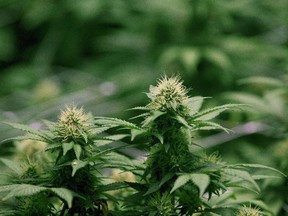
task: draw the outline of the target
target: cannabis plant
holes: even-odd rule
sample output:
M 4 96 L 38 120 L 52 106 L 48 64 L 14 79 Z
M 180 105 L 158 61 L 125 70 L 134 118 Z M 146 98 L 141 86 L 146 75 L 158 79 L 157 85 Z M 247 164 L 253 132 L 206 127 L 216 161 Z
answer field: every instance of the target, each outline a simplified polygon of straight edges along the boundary
M 67 215 L 72 216 L 105 215 L 144 215 L 154 216 L 163 215 L 168 216 L 177 215 L 181 216 L 196 215 L 231 215 L 234 211 L 241 215 L 241 210 L 234 210 L 243 205 L 250 205 L 252 209 L 260 209 L 269 213 L 267 206 L 259 200 L 242 200 L 237 197 L 238 188 L 245 188 L 255 192 L 261 191 L 255 180 L 271 177 L 266 175 L 252 175 L 248 168 L 276 170 L 262 165 L 252 164 L 241 164 L 229 165 L 222 162 L 220 157 L 215 153 L 208 155 L 203 150 L 195 152 L 190 147 L 197 145 L 193 141 L 193 136 L 204 130 L 220 129 L 229 132 L 226 128 L 211 120 L 227 109 L 235 109 L 242 106 L 241 104 L 228 104 L 207 109 L 201 109 L 205 98 L 200 96 L 189 97 L 188 91 L 177 76 L 169 78 L 165 76 L 155 86 L 151 86 L 150 91 L 147 95 L 151 101 L 145 106 L 131 109 L 145 111 L 133 118 L 144 118 L 140 126 L 130 122 L 116 118 L 106 117 L 95 117 L 74 106 L 68 107 L 61 112 L 57 122 L 43 121 L 47 129 L 37 130 L 27 126 L 15 123 L 5 123 L 27 133 L 10 139 L 28 144 L 27 158 L 19 155 L 13 159 L 2 158 L 0 161 L 10 170 L 3 179 L 4 184 L 0 185 L 1 202 L 1 215 Z M 126 157 L 119 149 L 137 147 L 147 150 L 147 160 L 143 161 Z M 133 173 L 133 178 L 108 181 L 107 168 L 113 168 L 122 172 Z M 126 143 L 120 141 L 131 134 L 131 143 L 127 139 Z M 119 133 L 120 129 L 131 132 Z M 30 149 L 29 145 L 38 146 Z
M 131 129 L 132 140 L 142 135 L 142 139 L 136 141 L 139 142 L 146 140 L 143 144 L 148 152 L 147 159 L 142 166 L 138 165 L 136 170 L 131 170 L 140 180 L 136 182 L 126 182 L 129 186 L 135 189 L 135 193 L 126 199 L 126 209 L 119 215 L 190 215 L 194 214 L 209 215 L 209 213 L 222 214 L 222 209 L 231 209 L 230 214 L 243 201 L 233 202 L 233 187 L 246 188 L 256 192 L 260 191 L 259 187 L 255 180 L 268 177 L 266 176 L 254 176 L 247 171 L 248 167 L 272 169 L 261 165 L 251 164 L 244 164 L 228 165 L 221 161 L 220 157 L 215 153 L 208 155 L 202 152 L 191 152 L 191 146 L 196 145 L 193 141 L 193 134 L 197 133 L 202 130 L 220 129 L 228 132 L 229 130 L 218 124 L 212 121 L 212 119 L 227 109 L 238 108 L 242 106 L 241 104 L 228 104 L 207 109 L 201 110 L 202 104 L 205 98 L 200 96 L 192 97 L 188 97 L 188 91 L 183 85 L 181 80 L 177 77 L 173 77 L 169 78 L 165 76 L 158 82 L 157 86 L 151 86 L 147 95 L 150 100 L 146 107 L 136 107 L 131 110 L 140 110 L 145 112 L 133 118 L 144 118 L 140 127 L 141 129 Z M 250 204 L 260 205 L 263 209 L 267 208 L 262 202 L 254 200 L 249 200 Z M 105 126 L 104 122 L 106 118 L 99 118 L 95 123 Z M 118 124 L 113 121 L 108 124 Z
M 122 186 L 118 184 L 104 185 L 101 183 L 103 177 L 99 174 L 105 167 L 114 167 L 108 163 L 112 156 L 117 164 L 117 154 L 112 152 L 112 148 L 105 146 L 108 144 L 122 138 L 127 135 L 107 136 L 101 135 L 108 128 L 95 126 L 93 114 L 85 114 L 82 108 L 72 107 L 67 107 L 61 114 L 57 122 L 43 121 L 48 129 L 39 131 L 24 125 L 13 123 L 7 123 L 8 125 L 26 132 L 25 135 L 12 138 L 14 140 L 32 140 L 46 144 L 44 151 L 45 157 L 29 157 L 20 161 L 4 159 L 0 160 L 12 171 L 11 175 L 6 184 L 0 186 L 0 193 L 4 195 L 3 200 L 9 201 L 2 204 L 6 209 L 1 211 L 2 215 L 92 215 L 108 215 L 108 208 L 106 198 L 113 199 L 111 195 L 104 193 L 108 190 L 121 188 Z

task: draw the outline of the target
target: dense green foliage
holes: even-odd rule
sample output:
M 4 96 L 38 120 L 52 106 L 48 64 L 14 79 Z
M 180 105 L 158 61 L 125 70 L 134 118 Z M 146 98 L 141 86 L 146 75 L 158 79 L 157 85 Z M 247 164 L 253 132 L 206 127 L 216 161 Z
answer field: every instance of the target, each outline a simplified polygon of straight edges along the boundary
M 233 131 L 229 133 L 210 130 L 194 131 L 192 142 L 207 148 L 207 157 L 217 151 L 223 160 L 230 164 L 256 163 L 276 168 L 287 174 L 288 170 L 287 101 L 288 39 L 287 35 L 288 5 L 286 0 L 243 0 L 239 1 L 233 0 L 149 0 L 138 2 L 131 0 L 86 0 L 82 1 L 72 0 L 0 0 L 0 53 L 1 79 L 0 98 L 0 121 L 21 123 L 36 130 L 44 128 L 41 119 L 57 122 L 57 113 L 67 105 L 83 106 L 97 116 L 107 116 L 128 119 L 138 111 L 123 112 L 134 106 L 146 106 L 146 97 L 140 92 L 147 92 L 147 87 L 163 74 L 180 74 L 184 84 L 190 89 L 194 99 L 199 102 L 205 99 L 202 111 L 212 107 L 218 107 L 225 103 L 248 104 L 239 113 L 228 109 L 213 122 Z M 17 161 L 21 165 L 20 177 L 32 163 L 37 169 L 37 173 L 50 168 L 45 162 L 48 158 L 33 153 L 43 148 L 42 144 L 35 144 L 31 141 L 8 141 L 0 143 L 0 156 Z M 287 178 L 263 180 L 257 182 L 262 190 L 260 194 L 239 192 L 237 196 L 244 200 L 256 199 L 264 201 L 275 215 L 287 216 Z M 18 136 L 18 132 L 5 124 L 0 124 L 0 140 Z M 124 152 L 131 158 L 138 158 L 143 149 L 147 150 L 148 146 L 140 145 Z M 52 194 L 55 200 L 65 200 L 49 190 L 37 188 L 42 191 L 39 195 Z M 146 140 L 141 136 L 137 136 L 137 130 L 132 130 L 137 142 Z M 40 167 L 34 162 L 42 157 L 44 167 Z M 192 145 L 191 150 L 193 154 L 201 148 Z M 141 118 L 135 118 L 134 123 L 141 126 Z M 251 175 L 263 175 L 253 168 Z M 147 109 L 142 116 L 153 115 Z M 0 170 L 5 169 L 3 163 L 10 163 L 1 161 Z M 155 141 L 162 139 L 158 135 L 151 140 Z M 3 178 L 0 183 L 7 182 L 8 177 Z M 30 200 L 39 200 L 37 196 Z M 28 162 L 25 155 L 30 155 Z M 128 168 L 123 165 L 122 170 Z M 206 100 L 207 96 L 213 99 Z M 251 205 L 245 204 L 247 208 Z
M 210 213 L 215 215 L 231 214 L 242 204 L 249 203 L 261 207 L 265 215 L 273 214 L 262 201 L 253 199 L 243 201 L 237 198 L 238 191 L 234 192 L 233 187 L 245 188 L 257 193 L 261 191 L 255 180 L 277 177 L 269 175 L 253 175 L 248 172 L 247 168 L 265 169 L 282 173 L 272 168 L 257 164 L 241 164 L 229 165 L 222 162 L 216 154 L 209 155 L 192 152 L 190 146 L 195 145 L 192 141 L 193 134 L 201 130 L 226 129 L 220 125 L 211 121 L 215 117 L 227 109 L 240 107 L 242 104 L 229 104 L 201 110 L 204 97 L 189 97 L 188 92 L 178 77 L 163 77 L 156 86 L 150 86 L 150 91 L 147 95 L 151 100 L 146 107 L 137 107 L 133 109 L 147 111 L 133 118 L 145 117 L 140 127 L 119 118 L 95 117 L 91 114 L 85 114 L 83 110 L 75 107 L 67 107 L 61 113 L 57 122 L 44 121 L 47 130 L 38 130 L 16 123 L 6 123 L 14 128 L 24 131 L 25 135 L 11 138 L 20 141 L 35 141 L 31 145 L 37 145 L 41 143 L 45 146 L 43 155 L 36 157 L 39 152 L 31 152 L 25 157 L 12 160 L 0 159 L 14 174 L 9 176 L 0 187 L 0 192 L 4 194 L 3 201 L 13 199 L 12 203 L 3 202 L 4 211 L 0 211 L 2 215 L 84 215 L 150 215 L 177 215 L 187 216 L 196 213 L 203 215 Z M 140 135 L 145 135 L 147 141 L 141 140 L 137 146 L 145 145 L 148 156 L 145 162 L 130 159 L 117 151 L 123 148 L 129 148 L 133 146 L 124 144 L 115 147 L 108 145 L 124 138 L 128 135 L 122 134 L 105 135 L 105 133 L 116 128 L 127 129 L 131 131 L 132 141 Z M 139 178 L 132 181 L 119 181 L 110 184 L 105 182 L 105 168 L 113 168 L 132 173 Z M 112 195 L 106 192 L 112 190 L 127 189 L 131 187 L 128 193 Z M 107 204 L 111 201 L 116 203 L 109 209 Z M 28 161 L 26 166 L 22 167 L 19 163 L 24 163 Z M 37 199 L 41 199 L 40 207 Z M 213 196 L 219 197 L 212 200 Z

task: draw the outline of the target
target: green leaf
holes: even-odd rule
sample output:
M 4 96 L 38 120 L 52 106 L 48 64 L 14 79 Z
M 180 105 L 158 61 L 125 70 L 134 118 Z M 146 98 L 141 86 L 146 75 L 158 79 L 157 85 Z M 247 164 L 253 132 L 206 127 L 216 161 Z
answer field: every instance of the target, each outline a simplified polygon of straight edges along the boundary
M 146 118 L 143 122 L 143 125 L 141 126 L 145 127 L 156 119 L 160 116 L 165 114 L 165 112 L 157 111 L 153 111 L 150 116 Z
M 191 128 L 190 127 L 187 121 L 182 117 L 178 115 L 174 116 L 176 117 L 172 117 L 179 122 L 181 124 L 187 128 Z
M 146 131 L 142 130 L 131 129 L 131 140 L 132 142 L 135 138 L 137 136 L 144 133 Z
M 160 186 L 159 187 L 159 182 L 158 182 L 151 184 L 151 185 L 148 190 L 144 195 L 145 196 L 150 194 L 158 190 L 159 190 Z
M 42 121 L 50 131 L 55 131 L 56 125 L 58 125 L 54 122 L 53 122 L 46 120 L 42 120 Z
M 17 174 L 20 175 L 21 173 L 21 168 L 20 164 L 19 164 L 16 162 L 8 159 L 2 158 L 0 158 L 0 161 L 3 163 L 9 168 Z
M 51 142 L 53 141 L 42 132 L 25 125 L 16 123 L 4 122 L 2 122 L 16 129 L 18 129 L 25 132 L 32 134 L 37 137 L 39 137 L 45 140 L 45 142 Z
M 207 121 L 195 121 L 197 122 L 193 122 L 194 126 L 192 130 L 192 131 L 199 130 L 213 130 L 218 129 L 226 131 L 224 132 L 229 132 L 229 129 L 225 128 L 219 124 L 213 122 Z
M 2 199 L 5 200 L 6 200 L 12 197 L 26 196 L 30 196 L 38 193 L 47 189 L 44 187 L 34 185 L 24 184 L 12 184 L 14 185 L 9 185 L 10 187 L 10 192 Z M 0 190 L 1 192 L 1 187 Z
M 119 198 L 112 195 L 108 193 L 103 192 L 100 194 L 108 199 L 108 200 L 113 202 L 118 205 L 119 203 Z M 108 212 L 108 210 L 105 211 Z M 104 214 L 107 215 L 107 213 Z
M 207 109 L 198 113 L 193 116 L 192 117 L 193 120 L 198 120 L 205 121 L 210 120 L 214 118 L 220 114 L 221 113 L 228 109 L 235 108 L 240 108 L 238 107 L 243 106 L 243 104 L 228 104 L 224 105 L 218 106 L 208 109 Z
M 57 143 L 55 144 L 50 144 L 44 149 L 45 151 L 52 150 L 57 148 L 61 148 L 62 147 L 62 143 Z
M 134 124 L 117 118 L 101 117 L 95 117 L 95 124 L 103 125 L 106 126 L 110 126 L 121 127 L 129 129 L 140 129 L 138 130 L 142 129 L 140 128 Z
M 12 184 L 10 185 L 0 185 L 0 192 L 4 192 L 9 191 L 15 188 L 15 186 L 16 188 L 18 184 Z
M 78 144 L 74 144 L 73 147 L 74 152 L 77 159 L 79 160 L 82 152 L 82 147 Z
M 192 181 L 199 189 L 199 194 L 201 198 L 204 193 L 210 182 L 210 179 L 209 175 L 204 174 L 200 174 L 194 173 L 196 174 L 190 174 L 190 180 L 192 180 Z
M 2 216 L 13 216 L 17 215 L 17 210 L 13 210 L 9 208 L 1 207 L 0 214 Z
M 85 131 L 80 128 L 78 128 L 78 132 L 81 134 L 82 138 L 84 138 L 85 143 L 88 143 L 88 135 Z
M 67 152 L 73 148 L 74 142 L 69 142 L 71 143 L 62 143 L 63 155 L 64 156 L 65 156 Z
M 114 135 L 106 136 L 105 139 L 109 139 L 113 141 L 118 141 L 128 136 L 127 134 L 118 134 Z
M 104 132 L 111 128 L 112 127 L 108 127 L 100 126 L 102 127 L 98 127 L 91 129 L 90 133 L 91 131 L 91 135 L 92 134 L 96 135 Z
M 69 208 L 73 207 L 72 206 L 73 196 L 73 192 L 65 188 L 50 188 L 50 190 L 62 199 L 66 201 L 68 205 Z
M 246 171 L 236 169 L 232 169 L 226 168 L 225 170 L 224 168 L 224 173 L 230 177 L 231 178 L 236 177 L 236 180 L 240 180 L 241 179 L 248 182 L 252 184 L 257 191 L 258 192 L 260 192 L 260 189 L 258 185 L 250 174 Z
M 111 152 L 105 155 L 105 161 L 107 161 L 103 167 L 106 168 L 120 168 L 126 170 L 124 169 L 134 168 L 134 164 L 132 160 L 129 158 L 123 155 L 116 152 Z
M 163 184 L 170 180 L 174 175 L 174 173 L 169 173 L 167 174 L 162 178 L 160 182 L 157 182 L 151 185 L 148 190 L 144 195 L 145 196 L 150 194 L 159 190 Z
M 27 135 L 13 137 L 5 139 L 2 141 L 1 142 L 1 143 L 4 142 L 12 140 L 20 141 L 25 140 L 32 140 L 39 141 L 47 143 L 47 139 L 45 139 L 39 136 L 31 134 L 25 134 Z
M 128 147 L 132 148 L 139 145 L 136 144 L 134 145 L 122 145 L 114 147 L 108 148 L 105 149 L 101 151 L 94 154 L 90 157 L 86 159 L 89 162 L 94 162 L 98 160 L 99 162 L 99 159 L 103 161 L 106 158 L 107 154 L 110 154 L 118 150 L 123 149 Z M 105 154 L 105 158 L 103 157 Z
M 174 185 L 170 192 L 171 193 L 172 193 L 177 189 L 183 186 L 184 185 L 191 179 L 190 174 L 186 174 L 179 176 L 174 183 Z
M 162 145 L 164 143 L 164 139 L 163 135 L 162 135 L 158 133 L 153 133 L 153 137 L 154 135 L 160 142 Z
M 171 193 L 177 189 L 181 187 L 187 183 L 188 181 L 192 181 L 199 189 L 199 196 L 201 197 L 204 193 L 210 182 L 210 178 L 209 175 L 203 174 L 194 173 L 190 174 L 186 174 L 182 175 L 177 178 L 171 191 L 169 192 Z
M 277 176 L 263 175 L 254 175 L 251 177 L 255 180 L 270 179 L 279 179 L 280 177 L 281 176 Z
M 138 107 L 134 107 L 127 110 L 143 110 L 147 111 L 150 110 L 148 107 L 140 106 L 136 106 Z
M 150 113 L 142 113 L 142 114 L 135 116 L 129 119 L 131 119 L 131 120 L 139 118 L 145 117 L 150 115 Z
M 236 164 L 234 165 L 230 165 L 233 167 L 242 167 L 257 168 L 266 169 L 277 172 L 282 175 L 286 177 L 287 175 L 277 169 L 267 166 L 259 164 Z
M 125 181 L 126 185 L 127 184 L 132 188 L 138 191 L 145 191 L 147 189 L 147 185 L 145 184 L 143 184 L 135 182 L 129 182 Z
M 243 179 L 239 179 L 238 177 L 238 180 L 232 179 L 224 185 L 228 188 L 231 187 L 246 189 L 244 190 L 255 192 L 253 193 L 259 194 L 259 191 L 252 186 L 251 188 L 251 184 L 249 185 L 248 186 L 246 181 L 243 181 Z
M 72 169 L 72 177 L 75 175 L 78 170 L 84 167 L 88 164 L 88 162 L 79 160 L 75 160 L 71 163 Z
M 204 99 L 208 97 L 196 96 L 195 97 L 189 98 L 188 105 L 189 110 L 190 108 L 189 115 L 191 116 L 195 114 L 201 109 Z
M 112 183 L 105 185 L 100 185 L 102 186 L 98 188 L 97 191 L 100 192 L 115 190 L 117 190 L 129 187 L 126 183 L 122 182 L 114 182 L 116 183 Z
M 113 142 L 118 141 L 128 136 L 128 134 L 116 134 L 118 135 L 114 135 L 103 137 L 98 137 L 94 139 L 94 142 L 97 146 L 98 147 L 109 144 Z

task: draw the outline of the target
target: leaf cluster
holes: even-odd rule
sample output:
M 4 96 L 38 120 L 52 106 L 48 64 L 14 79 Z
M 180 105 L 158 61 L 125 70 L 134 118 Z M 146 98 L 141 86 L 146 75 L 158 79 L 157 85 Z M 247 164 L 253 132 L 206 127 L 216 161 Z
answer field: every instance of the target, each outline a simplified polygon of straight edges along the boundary
M 35 214 L 54 215 L 157 215 L 178 215 L 186 216 L 194 214 L 221 214 L 223 208 L 232 213 L 248 201 L 237 200 L 237 190 L 244 189 L 259 193 L 260 188 L 256 181 L 273 177 L 269 175 L 255 175 L 250 172 L 250 168 L 280 172 L 267 166 L 256 164 L 243 164 L 227 165 L 215 154 L 208 155 L 202 150 L 198 152 L 193 152 L 190 146 L 197 145 L 193 141 L 193 134 L 203 130 L 229 130 L 212 120 L 228 109 L 237 109 L 243 104 L 228 104 L 205 109 L 201 109 L 205 98 L 200 96 L 194 97 L 189 97 L 179 78 L 169 78 L 165 77 L 159 81 L 158 86 L 150 88 L 150 102 L 147 106 L 132 108 L 145 112 L 133 118 L 144 118 L 139 126 L 131 122 L 117 118 L 105 117 L 95 117 L 91 114 L 85 114 L 82 108 L 68 107 L 61 113 L 58 122 L 43 121 L 48 129 L 36 130 L 27 126 L 15 123 L 5 123 L 12 127 L 25 132 L 26 134 L 12 138 L 17 141 L 30 140 L 47 143 L 44 152 L 47 156 L 44 160 L 40 161 L 35 157 L 28 165 L 23 167 L 14 161 L 6 159 L 0 159 L 12 172 L 15 178 L 10 178 L 6 184 L 0 186 L 0 193 L 4 195 L 3 201 L 14 199 L 19 207 L 12 215 L 31 215 Z M 133 173 L 136 179 L 105 183 L 106 177 L 102 172 L 108 168 L 115 168 Z M 143 162 L 131 159 L 118 152 L 122 149 L 136 147 L 143 145 L 147 152 L 147 159 Z M 270 214 L 269 208 L 259 200 L 249 200 L 256 206 Z M 127 137 L 131 135 L 131 140 L 126 143 L 132 143 L 140 137 L 140 143 L 131 145 L 119 141 Z M 38 209 L 36 201 L 40 199 L 47 204 L 44 208 Z M 130 135 L 126 133 L 118 133 L 119 130 L 129 131 Z M 161 101 L 161 106 L 155 106 L 155 102 Z M 13 204 L 4 202 L 13 210 Z M 112 208 L 107 205 L 112 202 L 116 203 Z M 124 188 L 129 193 L 120 193 Z M 6 215 L 11 215 L 9 210 Z M 171 92 L 175 93 L 170 97 Z
M 103 178 L 100 174 L 104 168 L 114 167 L 118 162 L 125 161 L 125 157 L 115 152 L 119 147 L 112 148 L 109 144 L 116 142 L 128 135 L 119 134 L 110 136 L 102 133 L 114 126 L 99 127 L 95 124 L 91 124 L 94 120 L 93 116 L 82 113 L 82 109 L 68 107 L 66 111 L 73 115 L 75 111 L 83 114 L 84 123 L 81 128 L 77 129 L 78 135 L 73 134 L 68 137 L 64 129 L 68 130 L 71 125 L 67 124 L 67 128 L 63 128 L 63 123 L 55 122 L 43 121 L 48 128 L 39 131 L 25 125 L 14 123 L 5 123 L 12 127 L 25 132 L 25 135 L 15 137 L 10 139 L 19 141 L 28 140 L 46 143 L 46 147 L 41 152 L 47 156 L 46 160 L 42 161 L 36 159 L 24 166 L 19 163 L 25 163 L 25 159 L 19 162 L 2 158 L 1 162 L 5 164 L 13 173 L 6 184 L 0 186 L 0 193 L 5 195 L 3 201 L 13 198 L 17 200 L 17 205 L 21 206 L 14 211 L 16 215 L 73 215 L 77 214 L 88 215 L 94 213 L 107 215 L 107 198 L 116 200 L 105 192 L 122 188 L 124 184 L 118 183 L 113 186 L 105 185 L 102 182 Z M 39 196 L 46 207 L 42 208 L 37 207 Z M 77 122 L 73 122 L 75 127 L 79 126 Z M 110 158 L 113 158 L 113 162 L 109 163 Z M 33 211 L 38 208 L 39 212 Z M 45 208 L 45 213 L 39 213 L 44 211 Z M 37 163 L 37 167 L 33 165 Z M 12 209 L 14 205 L 10 205 Z

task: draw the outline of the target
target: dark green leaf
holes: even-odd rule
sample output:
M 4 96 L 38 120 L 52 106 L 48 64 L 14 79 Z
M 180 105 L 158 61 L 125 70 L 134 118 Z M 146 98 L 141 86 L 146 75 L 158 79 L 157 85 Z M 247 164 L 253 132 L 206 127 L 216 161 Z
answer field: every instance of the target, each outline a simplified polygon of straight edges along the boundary
M 66 201 L 67 203 L 69 208 L 73 207 L 72 206 L 73 196 L 73 192 L 65 188 L 51 188 L 48 190 L 50 190 L 62 199 Z
M 65 156 L 67 152 L 73 148 L 74 144 L 74 142 L 70 142 L 68 143 L 62 143 L 63 155 L 64 156 Z
M 77 159 L 78 160 L 79 160 L 82 152 L 82 147 L 78 144 L 74 144 L 73 147 L 74 152 Z
M 156 119 L 162 115 L 166 114 L 164 113 L 166 112 L 154 111 L 153 111 L 150 116 L 149 116 L 143 121 L 143 125 L 141 126 L 145 127 Z
M 72 169 L 72 177 L 75 175 L 78 170 L 84 167 L 88 164 L 88 162 L 79 160 L 75 160 L 71 163 Z
M 106 191 L 117 190 L 129 187 L 127 183 L 123 182 L 114 182 L 116 183 L 112 183 L 105 185 L 103 185 L 97 189 L 98 192 L 102 192 Z

